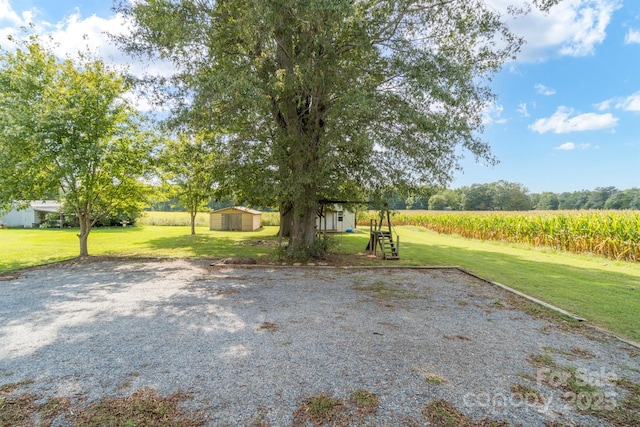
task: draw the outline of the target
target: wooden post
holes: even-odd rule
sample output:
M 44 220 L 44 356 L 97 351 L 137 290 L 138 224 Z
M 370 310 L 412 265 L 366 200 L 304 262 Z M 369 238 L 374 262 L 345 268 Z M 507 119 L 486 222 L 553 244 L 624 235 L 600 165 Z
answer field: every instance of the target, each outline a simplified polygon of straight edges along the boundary
M 374 255 L 377 255 L 378 236 L 378 235 L 377 232 L 373 234 Z
M 377 224 L 377 220 L 371 219 L 370 222 L 370 250 L 374 252 L 373 253 L 375 256 L 377 253 L 377 233 L 373 230 L 376 230 L 378 225 Z
M 327 235 L 327 225 L 326 210 L 324 209 L 325 205 L 323 203 L 321 206 L 321 216 L 320 221 L 322 224 L 322 219 L 324 218 L 324 238 L 326 241 Z

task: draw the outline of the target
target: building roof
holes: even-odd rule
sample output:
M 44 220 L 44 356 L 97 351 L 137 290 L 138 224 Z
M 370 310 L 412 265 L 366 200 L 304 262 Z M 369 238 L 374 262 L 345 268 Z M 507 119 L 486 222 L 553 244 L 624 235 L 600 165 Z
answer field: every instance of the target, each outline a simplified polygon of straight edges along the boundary
M 226 211 L 237 210 L 247 213 L 258 215 L 262 213 L 261 211 L 256 210 L 242 206 L 234 206 L 232 207 L 228 207 L 213 211 L 212 213 L 221 213 Z
M 51 212 L 59 212 L 62 207 L 62 203 L 54 200 L 44 200 L 40 201 L 34 201 L 30 202 L 30 206 L 34 211 Z

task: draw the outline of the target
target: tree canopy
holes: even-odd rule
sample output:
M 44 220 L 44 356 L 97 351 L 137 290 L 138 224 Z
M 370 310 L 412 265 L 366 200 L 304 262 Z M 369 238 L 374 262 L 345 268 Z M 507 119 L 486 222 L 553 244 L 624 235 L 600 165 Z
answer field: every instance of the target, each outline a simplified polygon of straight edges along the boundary
M 488 164 L 494 162 L 487 144 L 480 139 L 483 109 L 494 99 L 487 82 L 503 63 L 514 56 L 522 41 L 509 32 L 500 15 L 481 0 L 144 0 L 133 2 L 121 1 L 117 9 L 131 19 L 132 34 L 119 40 L 130 53 L 172 60 L 177 73 L 169 80 L 157 80 L 174 102 L 171 123 L 177 127 L 192 126 L 205 131 L 212 126 L 225 128 L 229 165 L 228 186 L 254 205 L 279 205 L 284 221 L 290 221 L 289 255 L 300 256 L 310 253 L 316 239 L 315 220 L 319 199 L 350 199 L 353 194 L 374 193 L 389 187 L 409 187 L 419 184 L 446 185 L 465 150 Z M 533 0 L 535 4 L 546 9 L 557 0 Z
M 146 189 L 140 178 L 148 168 L 152 141 L 134 110 L 123 97 L 131 85 L 124 77 L 101 62 L 83 53 L 77 60 L 57 58 L 34 37 L 20 45 L 15 52 L 0 50 L 0 146 L 0 203 L 5 206 L 17 201 L 37 200 L 54 193 L 77 217 L 80 224 L 80 256 L 88 255 L 87 241 L 91 228 L 100 218 L 142 203 Z

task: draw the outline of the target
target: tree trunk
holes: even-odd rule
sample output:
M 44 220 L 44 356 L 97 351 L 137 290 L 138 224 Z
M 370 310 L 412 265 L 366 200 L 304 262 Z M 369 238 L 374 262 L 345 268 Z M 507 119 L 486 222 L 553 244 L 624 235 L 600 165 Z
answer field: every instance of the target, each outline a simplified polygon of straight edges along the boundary
M 190 210 L 190 217 L 191 231 L 191 235 L 195 235 L 195 220 L 197 213 L 197 211 L 196 210 L 192 210 L 191 212 Z
M 293 225 L 293 207 L 291 203 L 281 203 L 279 210 L 280 218 L 278 235 L 280 238 L 287 237 L 287 238 L 291 236 L 291 232 Z
M 317 204 L 315 191 L 305 191 L 298 196 L 294 202 L 294 209 L 292 229 L 287 252 L 290 257 L 300 259 L 318 258 L 325 254 L 316 244 L 317 239 L 316 228 Z
M 85 257 L 89 255 L 88 250 L 88 237 L 91 230 L 91 226 L 89 217 L 83 213 L 78 213 L 77 215 L 79 220 L 80 228 L 80 233 L 77 235 L 79 239 L 80 247 L 80 257 Z

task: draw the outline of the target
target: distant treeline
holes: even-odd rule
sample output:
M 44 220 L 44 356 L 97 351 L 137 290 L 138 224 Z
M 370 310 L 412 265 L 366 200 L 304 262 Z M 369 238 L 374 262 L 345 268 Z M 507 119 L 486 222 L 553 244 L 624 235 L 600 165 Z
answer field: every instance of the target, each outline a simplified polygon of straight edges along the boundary
M 476 184 L 456 189 L 441 189 L 429 186 L 422 186 L 411 192 L 391 191 L 385 198 L 389 208 L 395 210 L 445 210 L 468 211 L 516 211 L 539 210 L 580 210 L 585 209 L 640 210 L 640 188 L 620 190 L 614 187 L 599 187 L 593 190 L 585 190 L 559 193 L 547 192 L 530 194 L 522 184 L 502 181 L 492 183 Z M 174 199 L 154 203 L 148 210 L 157 211 L 182 211 L 186 210 Z M 235 205 L 235 200 L 231 197 L 221 200 L 213 200 L 206 206 L 213 210 Z M 377 209 L 372 204 L 369 209 Z
M 155 202 L 145 210 L 149 211 L 168 212 L 183 212 L 188 211 L 179 202 L 177 198 L 171 197 L 164 200 Z M 238 205 L 237 201 L 231 196 L 217 200 L 213 198 L 207 203 L 206 208 L 213 210 L 217 210 Z M 265 208 L 256 206 L 255 208 L 259 209 L 264 212 L 276 211 L 279 209 L 273 208 Z
M 155 202 L 146 210 L 150 211 L 171 212 L 183 212 L 187 210 L 181 205 L 176 197 L 172 197 L 165 200 Z M 220 200 L 211 199 L 206 207 L 212 210 L 216 210 L 236 205 L 235 200 L 231 197 Z
M 559 193 L 547 192 L 530 194 L 522 184 L 502 181 L 485 184 L 476 184 L 456 189 L 436 189 L 425 186 L 412 194 L 404 196 L 399 193 L 393 194 L 388 200 L 389 207 L 396 210 L 407 209 L 487 211 L 563 210 L 604 209 L 622 210 L 627 209 L 640 209 L 640 188 L 620 190 L 614 187 L 599 187 L 593 190 L 585 190 Z

